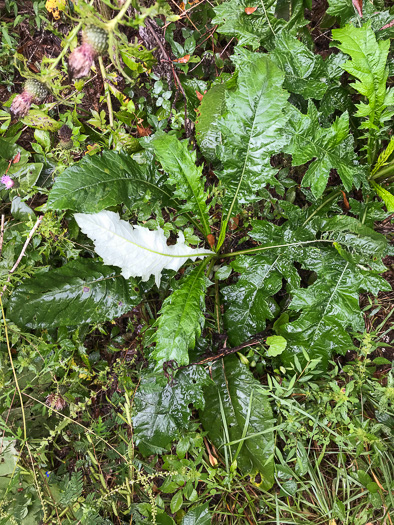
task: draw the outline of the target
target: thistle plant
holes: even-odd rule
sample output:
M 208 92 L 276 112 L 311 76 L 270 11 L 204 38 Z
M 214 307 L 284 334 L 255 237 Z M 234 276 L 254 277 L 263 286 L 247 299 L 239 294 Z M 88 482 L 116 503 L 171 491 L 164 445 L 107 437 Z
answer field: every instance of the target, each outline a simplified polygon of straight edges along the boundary
M 70 55 L 68 64 L 70 77 L 76 79 L 87 76 L 93 64 L 94 59 L 105 54 L 108 48 L 108 34 L 106 30 L 100 27 L 93 25 L 89 25 L 82 31 L 82 45 L 76 48 Z
M 41 103 L 45 99 L 48 94 L 48 90 L 46 86 L 41 82 L 34 78 L 28 78 L 25 83 L 22 93 L 16 96 L 13 101 L 11 107 L 11 112 L 13 116 L 19 119 L 27 115 L 32 103 Z

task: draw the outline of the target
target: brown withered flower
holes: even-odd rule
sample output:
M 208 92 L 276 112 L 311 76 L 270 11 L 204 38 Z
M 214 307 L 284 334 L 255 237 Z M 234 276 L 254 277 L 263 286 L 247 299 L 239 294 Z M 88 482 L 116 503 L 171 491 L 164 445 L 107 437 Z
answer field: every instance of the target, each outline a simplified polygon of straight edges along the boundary
M 67 403 L 66 401 L 60 394 L 56 393 L 52 393 L 47 396 L 46 403 L 46 405 L 58 411 L 61 411 L 66 407 Z

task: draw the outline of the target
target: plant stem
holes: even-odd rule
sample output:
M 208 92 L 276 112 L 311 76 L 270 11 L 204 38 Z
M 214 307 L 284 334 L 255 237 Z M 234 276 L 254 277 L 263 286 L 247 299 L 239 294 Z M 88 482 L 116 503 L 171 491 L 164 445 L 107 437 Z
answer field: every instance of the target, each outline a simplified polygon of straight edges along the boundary
M 7 286 L 11 279 L 11 276 L 15 271 L 21 261 L 32 238 L 35 232 L 40 225 L 41 222 L 44 216 L 39 216 L 41 217 L 38 217 L 36 222 L 29 234 L 26 240 L 18 258 L 16 262 L 12 268 L 9 272 L 8 278 L 5 284 L 1 293 L 0 294 L 0 298 L 2 297 L 7 288 Z
M 126 0 L 125 4 L 122 7 L 118 13 L 112 20 L 108 22 L 107 27 L 110 31 L 113 31 L 121 20 L 132 3 L 132 0 Z
M 394 162 L 391 162 L 391 163 L 387 165 L 372 176 L 371 179 L 374 180 L 378 178 L 386 177 L 389 175 L 394 175 Z
M 303 228 L 313 217 L 316 214 L 328 203 L 336 198 L 341 195 L 341 191 L 338 191 L 328 197 L 327 198 L 310 216 L 306 219 L 302 225 Z
M 216 258 L 214 257 L 212 257 L 212 261 L 211 259 L 207 272 L 207 278 L 209 279 L 210 274 L 214 265 L 216 261 Z M 208 261 L 210 259 L 207 259 L 207 263 Z
M 107 104 L 109 116 L 109 124 L 111 128 L 114 126 L 113 110 L 112 106 L 111 95 L 108 85 L 106 81 L 106 72 L 102 57 L 100 55 L 99 58 L 99 64 L 101 73 L 103 80 L 105 90 L 107 97 Z
M 12 355 L 8 334 L 8 330 L 1 296 L 0 294 L 0 305 L 3 319 L 5 335 L 9 358 L 15 382 L 16 387 L 20 401 L 23 426 L 23 437 L 25 443 L 27 439 L 26 420 L 22 395 L 19 384 L 18 379 L 14 365 Z
M 72 41 L 78 33 L 81 28 L 82 24 L 83 23 L 79 22 L 72 31 L 67 39 L 65 39 L 64 44 L 63 50 L 61 52 L 49 68 L 49 72 L 55 69 L 59 62 L 60 62 L 67 52 L 70 45 Z
M 222 258 L 226 258 L 244 254 L 256 253 L 257 252 L 277 248 L 294 246 L 298 246 L 320 242 L 329 243 L 333 244 L 334 240 L 324 239 L 315 239 L 315 240 L 290 243 L 278 245 L 260 247 L 252 249 L 248 249 L 230 253 L 221 254 L 217 257 Z

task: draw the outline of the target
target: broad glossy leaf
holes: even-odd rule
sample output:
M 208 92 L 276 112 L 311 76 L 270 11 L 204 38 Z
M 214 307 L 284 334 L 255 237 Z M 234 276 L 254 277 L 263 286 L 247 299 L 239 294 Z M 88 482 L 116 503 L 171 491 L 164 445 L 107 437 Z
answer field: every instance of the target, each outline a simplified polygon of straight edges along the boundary
M 188 350 L 194 348 L 196 340 L 200 335 L 205 321 L 204 313 L 205 309 L 205 293 L 207 285 L 207 280 L 204 273 L 205 265 L 200 263 L 183 281 L 181 285 L 164 301 L 156 324 L 157 328 L 154 338 L 156 345 L 152 353 L 152 357 L 160 366 L 163 362 L 175 360 L 179 365 L 187 365 L 189 361 Z
M 159 377 L 155 374 L 143 376 L 134 398 L 133 432 L 140 452 L 146 456 L 152 454 L 159 453 L 168 448 L 171 443 L 181 435 L 183 430 L 187 427 L 191 414 L 191 403 L 197 408 L 204 408 L 204 398 L 202 390 L 202 385 L 207 382 L 207 375 L 202 367 L 193 366 L 178 372 L 173 385 L 166 383 L 162 384 L 163 376 Z
M 225 113 L 225 84 L 220 84 L 212 87 L 204 96 L 198 111 L 198 116 L 195 123 L 196 133 L 196 140 L 201 151 L 205 158 L 209 162 L 215 162 L 217 155 L 216 151 L 217 147 L 221 142 L 221 135 L 218 123 L 219 118 Z
M 179 199 L 187 201 L 179 206 L 180 209 L 191 212 L 199 217 L 205 235 L 210 234 L 208 207 L 206 203 L 207 197 L 204 191 L 204 181 L 202 177 L 202 167 L 196 167 L 196 153 L 188 150 L 188 141 L 181 142 L 174 135 L 160 134 L 149 143 L 149 148 L 153 148 L 157 158 L 164 169 L 170 175 L 166 183 L 174 185 L 176 189 L 174 195 Z
M 161 273 L 163 269 L 169 269 L 177 271 L 190 257 L 193 261 L 214 253 L 208 250 L 191 248 L 185 244 L 182 232 L 179 233 L 178 242 L 174 245 L 167 246 L 167 240 L 161 228 L 155 231 L 139 226 L 133 226 L 127 222 L 120 219 L 117 213 L 104 210 L 95 214 L 75 214 L 75 219 L 83 232 L 94 241 L 96 251 L 106 264 L 120 267 L 125 278 L 141 276 L 143 281 L 147 281 L 151 275 L 155 275 L 155 283 L 160 286 Z
M 86 156 L 79 162 L 66 169 L 56 180 L 48 199 L 47 208 L 57 210 L 70 209 L 76 211 L 89 213 L 98 212 L 108 207 L 123 203 L 131 208 L 135 202 L 141 200 L 149 190 L 157 198 L 167 203 L 171 201 L 171 196 L 159 184 L 153 170 L 139 164 L 123 153 L 119 153 L 112 151 L 104 151 L 102 155 Z
M 311 188 L 313 194 L 317 199 L 322 195 L 326 187 L 331 169 L 336 169 L 345 187 L 349 191 L 354 186 L 359 187 L 364 176 L 363 169 L 357 162 L 357 157 L 354 151 L 353 137 L 349 132 L 349 116 L 347 112 L 343 114 L 328 128 L 321 128 L 318 119 L 318 113 L 314 104 L 310 102 L 307 116 L 294 109 L 288 124 L 288 132 L 291 137 L 290 144 L 285 148 L 286 152 L 292 154 L 293 166 L 299 166 L 311 161 L 302 181 L 302 186 Z
M 212 517 L 209 508 L 209 504 L 205 502 L 205 504 L 195 507 L 188 511 L 188 513 L 184 516 L 182 520 L 181 525 L 210 525 L 212 521 Z
M 273 297 L 282 287 L 282 276 L 276 266 L 279 262 L 280 255 L 274 254 L 260 254 L 250 257 L 239 257 L 234 266 L 236 270 L 243 272 L 237 283 L 226 287 L 222 290 L 225 311 L 224 320 L 226 331 L 231 346 L 238 346 L 246 341 L 255 334 L 264 330 L 267 319 L 273 319 L 279 312 L 279 307 Z
M 211 22 L 218 25 L 217 33 L 227 35 L 238 39 L 238 44 L 244 46 L 248 45 L 255 49 L 262 45 L 269 48 L 274 38 L 280 31 L 290 31 L 296 34 L 300 28 L 308 23 L 304 17 L 304 3 L 296 0 L 278 3 L 277 0 L 267 0 L 252 3 L 248 0 L 229 0 L 215 7 L 215 12 L 216 16 Z M 256 8 L 252 13 L 250 8 Z
M 270 165 L 270 159 L 273 154 L 281 151 L 286 143 L 286 139 L 283 129 L 286 122 L 285 110 L 288 106 L 287 99 L 289 94 L 281 88 L 284 80 L 284 73 L 265 55 L 250 52 L 244 49 L 239 49 L 234 60 L 238 68 L 237 89 L 226 91 L 226 104 L 227 112 L 220 122 L 222 137 L 222 146 L 219 150 L 219 157 L 223 166 L 223 170 L 217 173 L 225 190 L 223 209 L 223 226 L 218 245 L 220 246 L 224 239 L 225 228 L 232 214 L 236 213 L 241 204 L 246 204 L 259 200 L 258 191 L 268 184 L 275 185 L 276 170 Z
M 261 477 L 261 486 L 265 491 L 272 487 L 274 480 L 274 465 L 273 461 L 274 437 L 271 429 L 274 425 L 272 410 L 268 401 L 261 391 L 259 382 L 255 380 L 249 369 L 234 356 L 229 356 L 212 364 L 211 372 L 213 381 L 210 385 L 204 388 L 205 408 L 199 412 L 202 424 L 216 448 L 224 455 L 223 447 L 228 441 L 226 435 L 226 427 L 230 441 L 236 441 L 241 439 L 249 413 L 249 419 L 244 441 L 241 449 L 236 459 L 238 466 L 244 475 L 250 475 L 253 481 L 259 473 Z M 239 443 L 230 446 L 232 459 L 236 453 Z M 222 405 L 225 418 L 225 427 L 222 420 L 220 405 Z M 250 400 L 252 408 L 249 412 Z
M 257 10 L 253 13 L 249 15 L 245 12 L 245 8 L 250 7 L 250 3 L 245 0 L 229 0 L 215 7 L 215 11 L 216 17 L 212 20 L 212 24 L 218 24 L 218 33 L 237 38 L 239 45 L 250 45 L 253 49 L 257 49 L 263 41 L 272 39 L 279 21 L 275 20 L 275 9 L 277 0 L 264 0 L 264 5 L 259 5 Z
M 321 56 L 314 53 L 308 49 L 306 45 L 288 32 L 283 31 L 275 38 L 275 48 L 271 54 L 273 60 L 286 75 L 283 87 L 290 92 L 300 94 L 305 98 L 322 99 L 327 90 L 329 81 L 327 68 Z
M 349 331 L 363 332 L 364 328 L 363 316 L 359 306 L 359 293 L 368 292 L 377 295 L 380 290 L 387 290 L 391 289 L 390 285 L 381 277 L 377 273 L 342 259 L 334 254 L 332 248 L 309 248 L 308 257 L 302 263 L 303 268 L 313 271 L 317 274 L 318 278 L 309 288 L 300 288 L 292 293 L 293 299 L 288 309 L 301 313 L 298 319 L 290 323 L 280 325 L 277 330 L 278 335 L 282 335 L 287 341 L 287 347 L 281 356 L 285 363 L 292 362 L 294 354 L 301 354 L 303 348 L 311 358 L 321 358 L 323 367 L 327 366 L 328 360 L 334 352 L 344 354 L 353 347 Z M 302 354 L 299 359 L 303 360 Z
M 357 105 L 358 111 L 356 116 L 368 118 L 362 123 L 361 128 L 376 129 L 392 116 L 392 112 L 387 110 L 388 106 L 394 105 L 394 88 L 387 89 L 386 85 L 388 76 L 387 59 L 390 46 L 390 40 L 383 40 L 377 41 L 374 33 L 368 24 L 357 28 L 349 24 L 345 28 L 333 30 L 332 34 L 334 39 L 340 42 L 337 47 L 352 58 L 341 67 L 358 80 L 351 84 L 353 88 L 368 99 L 368 103 L 361 102 Z
M 18 325 L 33 328 L 51 328 L 59 326 L 70 326 L 111 320 L 129 311 L 141 301 L 138 291 L 137 284 L 134 280 L 126 280 L 114 269 L 90 259 L 79 259 L 68 263 L 60 268 L 41 273 L 25 281 L 15 289 L 8 303 L 7 316 Z
M 327 14 L 334 16 L 340 17 L 341 21 L 341 26 L 355 16 L 356 12 L 352 0 L 328 0 L 329 6 L 327 10 Z

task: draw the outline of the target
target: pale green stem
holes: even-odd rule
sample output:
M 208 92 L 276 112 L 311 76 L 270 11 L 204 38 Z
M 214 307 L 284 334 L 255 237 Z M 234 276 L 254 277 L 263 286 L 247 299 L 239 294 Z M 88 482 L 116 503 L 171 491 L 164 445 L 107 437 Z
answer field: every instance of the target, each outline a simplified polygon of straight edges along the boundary
M 67 52 L 70 45 L 72 41 L 78 33 L 81 28 L 82 24 L 83 23 L 79 22 L 72 31 L 69 36 L 65 41 L 63 49 L 61 52 L 49 68 L 50 72 L 51 71 L 56 68 L 59 62 L 60 62 Z
M 255 253 L 261 251 L 277 248 L 295 246 L 299 246 L 321 242 L 333 244 L 334 240 L 322 239 L 317 239 L 315 240 L 307 241 L 291 243 L 269 246 L 260 247 L 252 249 L 248 249 L 230 253 L 222 254 L 218 255 L 218 258 L 224 258 L 247 254 Z
M 82 26 L 82 22 L 79 22 L 72 31 L 69 36 L 65 41 L 63 49 L 59 55 L 51 65 L 49 68 L 50 72 L 51 71 L 55 68 L 65 55 L 67 52 L 70 45 L 72 41 L 78 33 Z M 90 0 L 89 5 L 93 5 L 94 1 L 95 0 Z
M 132 0 L 126 0 L 125 4 L 122 7 L 117 15 L 110 21 L 109 21 L 107 25 L 108 29 L 113 31 L 121 20 L 125 14 L 132 3 Z
M 373 180 L 374 180 L 378 178 L 384 178 L 388 176 L 394 175 L 394 162 L 392 162 L 381 169 L 370 178 Z
M 106 72 L 102 57 L 100 56 L 98 60 L 99 60 L 100 69 L 103 80 L 105 90 L 107 97 L 107 103 L 109 118 L 109 124 L 111 128 L 114 126 L 113 110 L 112 106 L 111 95 L 108 85 L 106 82 Z
M 314 215 L 318 213 L 325 205 L 336 198 L 340 195 L 341 195 L 341 191 L 337 191 L 339 192 L 336 192 L 332 195 L 328 197 L 327 198 L 304 222 L 302 226 L 303 227 L 312 219 Z

